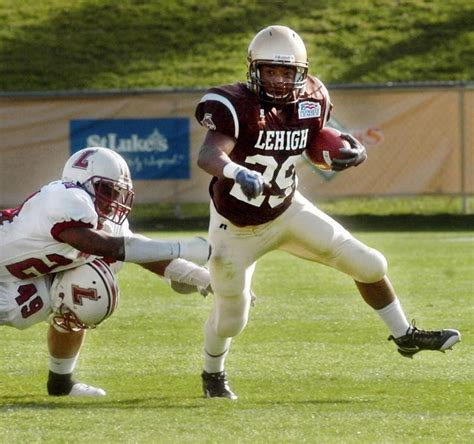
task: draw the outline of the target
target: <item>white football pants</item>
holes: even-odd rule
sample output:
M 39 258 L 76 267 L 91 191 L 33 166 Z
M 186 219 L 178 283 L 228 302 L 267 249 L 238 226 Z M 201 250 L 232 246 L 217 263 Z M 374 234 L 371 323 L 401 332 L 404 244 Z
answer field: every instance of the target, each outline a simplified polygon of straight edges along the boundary
M 210 216 L 209 239 L 212 246 L 212 253 L 210 264 L 211 285 L 215 294 L 214 306 L 208 321 L 208 325 L 217 337 L 226 338 L 235 336 L 243 330 L 247 322 L 251 298 L 250 289 L 256 261 L 266 253 L 275 250 L 283 250 L 295 256 L 330 266 L 349 275 L 359 282 L 368 283 L 380 281 L 385 275 L 387 268 L 386 260 L 381 253 L 365 245 L 356 239 L 338 223 L 317 208 L 300 194 L 296 192 L 293 202 L 289 208 L 275 220 L 258 226 L 238 227 L 219 214 L 211 203 Z

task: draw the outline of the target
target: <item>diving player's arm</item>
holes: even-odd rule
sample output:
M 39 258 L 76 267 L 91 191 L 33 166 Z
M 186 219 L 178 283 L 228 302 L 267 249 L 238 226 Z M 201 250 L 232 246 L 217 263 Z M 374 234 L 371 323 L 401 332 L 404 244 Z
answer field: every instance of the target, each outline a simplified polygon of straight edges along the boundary
M 63 230 L 58 235 L 59 240 L 82 252 L 93 255 L 113 259 L 118 261 L 133 262 L 139 264 L 181 258 L 200 264 L 206 263 L 210 255 L 210 246 L 205 239 L 198 237 L 182 240 L 164 241 L 133 234 L 125 236 L 112 236 L 102 231 L 84 227 L 71 227 Z

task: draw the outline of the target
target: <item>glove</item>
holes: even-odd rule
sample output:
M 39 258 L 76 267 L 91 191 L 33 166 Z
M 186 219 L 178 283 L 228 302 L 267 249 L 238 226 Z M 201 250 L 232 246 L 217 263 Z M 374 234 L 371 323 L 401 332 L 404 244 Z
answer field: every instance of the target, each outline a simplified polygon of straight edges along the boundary
M 339 149 L 339 153 L 344 157 L 342 158 L 332 158 L 332 170 L 337 171 L 341 171 L 353 166 L 357 166 L 367 159 L 367 155 L 365 147 L 355 138 L 350 134 L 346 133 L 342 133 L 340 136 L 349 142 L 351 147 L 350 148 L 344 147 Z
M 179 257 L 190 261 L 200 265 L 207 263 L 210 257 L 211 253 L 211 245 L 207 241 L 207 240 L 201 237 L 194 237 L 188 240 L 183 240 L 178 242 L 179 247 L 179 251 L 178 255 Z
M 239 184 L 243 193 L 249 201 L 257 197 L 262 194 L 264 187 L 265 182 L 261 173 L 247 169 L 248 168 L 241 168 L 235 176 L 235 182 Z

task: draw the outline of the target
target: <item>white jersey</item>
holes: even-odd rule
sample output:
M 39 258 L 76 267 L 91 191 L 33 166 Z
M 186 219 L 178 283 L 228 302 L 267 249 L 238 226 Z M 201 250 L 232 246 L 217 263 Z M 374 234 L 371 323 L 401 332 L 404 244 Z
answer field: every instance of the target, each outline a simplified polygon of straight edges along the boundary
M 71 183 L 55 181 L 43 187 L 29 198 L 17 209 L 0 212 L 0 282 L 13 282 L 34 278 L 67 269 L 73 268 L 94 260 L 95 256 L 88 255 L 62 242 L 58 237 L 63 230 L 72 227 L 86 227 L 98 229 L 99 222 L 92 198 L 85 190 Z M 102 228 L 112 235 L 119 236 L 128 231 L 128 224 L 117 225 L 107 221 Z
M 50 291 L 53 278 L 52 274 L 37 278 L 13 282 L 0 282 L 0 326 L 5 325 L 20 329 L 25 329 L 43 321 L 47 321 L 52 311 Z

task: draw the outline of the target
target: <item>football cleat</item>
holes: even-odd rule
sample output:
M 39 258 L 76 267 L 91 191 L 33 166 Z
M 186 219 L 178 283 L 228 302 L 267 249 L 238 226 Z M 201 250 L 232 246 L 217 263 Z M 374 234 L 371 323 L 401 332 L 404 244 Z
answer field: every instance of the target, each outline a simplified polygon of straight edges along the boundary
M 94 387 L 81 383 L 75 383 L 70 391 L 68 396 L 85 397 L 101 397 L 106 395 L 106 393 L 103 389 Z
M 461 340 L 461 335 L 459 331 L 452 329 L 447 329 L 431 331 L 420 330 L 416 328 L 414 322 L 403 336 L 396 338 L 391 335 L 387 340 L 393 340 L 398 347 L 398 352 L 403 356 L 409 358 L 413 358 L 413 355 L 423 350 L 432 350 L 444 352 L 448 349 L 452 349 L 453 345 Z
M 233 393 L 229 387 L 225 371 L 214 373 L 210 373 L 203 371 L 202 375 L 203 388 L 204 394 L 206 398 L 225 398 L 229 399 L 234 400 L 239 397 Z

